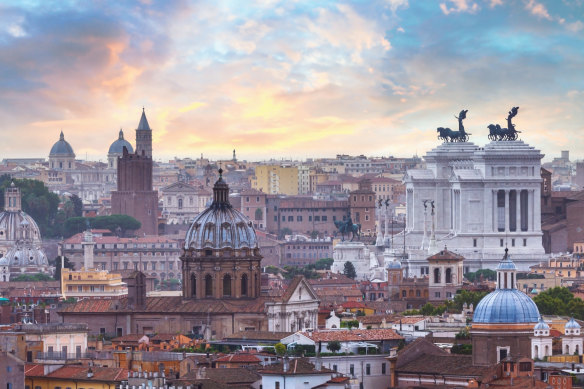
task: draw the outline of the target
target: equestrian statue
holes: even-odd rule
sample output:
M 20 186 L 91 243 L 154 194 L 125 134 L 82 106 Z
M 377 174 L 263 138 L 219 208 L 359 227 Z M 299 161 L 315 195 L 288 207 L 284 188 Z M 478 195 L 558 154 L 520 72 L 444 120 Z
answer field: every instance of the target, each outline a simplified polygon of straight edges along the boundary
M 445 142 L 464 142 L 468 141 L 470 133 L 466 133 L 464 128 L 463 121 L 466 117 L 467 110 L 462 110 L 459 115 L 454 117 L 458 120 L 459 127 L 458 131 L 454 131 L 449 128 L 438 127 L 437 131 L 439 134 L 437 139 L 442 140 Z
M 360 238 L 360 234 L 361 226 L 360 224 L 353 224 L 351 216 L 349 211 L 348 213 L 346 221 L 334 221 L 335 225 L 338 229 L 342 237 L 342 241 L 346 240 L 345 239 L 345 235 L 351 235 L 351 242 L 355 237 Z
M 491 140 L 500 141 L 504 140 L 511 141 L 517 140 L 517 134 L 521 132 L 516 130 L 515 126 L 512 122 L 512 118 L 516 116 L 518 112 L 519 107 L 513 107 L 509 112 L 507 118 L 507 128 L 503 128 L 498 124 L 491 124 L 487 127 L 489 128 L 489 132 L 488 139 Z

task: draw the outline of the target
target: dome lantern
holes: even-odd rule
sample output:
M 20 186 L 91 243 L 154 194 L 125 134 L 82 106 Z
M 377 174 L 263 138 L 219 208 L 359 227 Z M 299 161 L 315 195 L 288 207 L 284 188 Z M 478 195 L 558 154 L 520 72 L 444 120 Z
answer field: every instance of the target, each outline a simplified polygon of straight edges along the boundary
M 497 267 L 497 282 L 496 289 L 515 289 L 516 278 L 517 268 L 515 264 L 511 260 L 508 252 L 508 248 L 506 248 L 504 257 Z

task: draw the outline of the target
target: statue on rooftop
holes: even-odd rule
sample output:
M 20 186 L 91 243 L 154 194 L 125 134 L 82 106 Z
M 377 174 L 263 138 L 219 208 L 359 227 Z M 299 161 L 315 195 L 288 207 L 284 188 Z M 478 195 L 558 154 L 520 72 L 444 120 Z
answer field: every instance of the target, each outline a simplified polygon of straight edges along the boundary
M 459 131 L 454 131 L 449 128 L 439 127 L 436 129 L 439 134 L 437 139 L 442 140 L 445 142 L 467 142 L 469 138 L 470 133 L 466 133 L 465 128 L 464 130 L 463 120 L 466 119 L 466 114 L 469 110 L 461 110 L 458 116 L 454 116 L 458 120 L 459 126 Z
M 488 139 L 491 140 L 501 141 L 504 140 L 512 141 L 517 140 L 517 134 L 521 132 L 516 130 L 515 126 L 512 122 L 512 118 L 513 118 L 517 115 L 519 107 L 513 107 L 509 112 L 507 118 L 506 118 L 508 126 L 507 128 L 503 128 L 498 124 L 491 124 L 487 127 L 489 128 L 489 132 Z

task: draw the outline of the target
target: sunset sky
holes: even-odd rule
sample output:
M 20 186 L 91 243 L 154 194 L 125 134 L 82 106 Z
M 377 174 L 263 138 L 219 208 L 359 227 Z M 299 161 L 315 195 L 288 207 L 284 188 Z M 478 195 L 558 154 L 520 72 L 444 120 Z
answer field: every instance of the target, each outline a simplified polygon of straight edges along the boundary
M 132 144 L 143 105 L 153 131 L 155 160 L 205 155 L 214 158 L 229 158 L 234 147 L 240 159 L 328 157 L 343 153 L 376 156 L 419 156 L 441 143 L 436 139 L 436 127 L 458 128 L 454 114 L 468 108 L 466 127 L 474 143 L 486 144 L 487 124 L 498 123 L 506 128 L 505 117 L 512 105 L 521 107 L 514 122 L 523 140 L 545 152 L 547 161 L 567 148 L 573 159 L 584 157 L 584 0 L 473 0 L 297 1 L 248 0 L 224 1 L 77 1 L 19 0 L 0 3 L 0 157 L 46 157 L 62 129 L 80 159 L 106 160 L 107 150 L 122 127 Z

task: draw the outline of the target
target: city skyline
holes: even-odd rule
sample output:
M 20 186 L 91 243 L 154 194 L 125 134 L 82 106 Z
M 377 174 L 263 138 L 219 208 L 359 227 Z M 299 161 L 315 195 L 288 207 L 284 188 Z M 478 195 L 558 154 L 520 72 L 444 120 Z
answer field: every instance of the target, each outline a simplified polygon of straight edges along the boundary
M 296 159 L 330 157 L 339 154 L 363 154 L 371 156 L 419 156 L 442 142 L 436 139 L 436 127 L 457 128 L 454 116 L 462 109 L 469 109 L 465 126 L 476 144 L 487 143 L 488 123 L 506 124 L 504 119 L 511 106 L 520 106 L 519 115 L 514 120 L 523 140 L 544 152 L 547 161 L 570 149 L 573 159 L 584 157 L 578 150 L 582 144 L 584 84 L 580 75 L 584 58 L 582 2 L 508 1 L 503 0 L 418 2 L 403 0 L 374 2 L 294 2 L 258 1 L 242 9 L 239 2 L 167 2 L 163 3 L 11 2 L 0 5 L 0 68 L 2 91 L 0 113 L 3 141 L 0 157 L 45 157 L 62 130 L 79 158 L 105 161 L 108 147 L 123 127 L 127 139 L 132 142 L 143 106 L 153 129 L 154 159 L 208 156 L 215 159 L 229 159 L 233 148 L 240 159 L 255 160 L 292 157 Z

